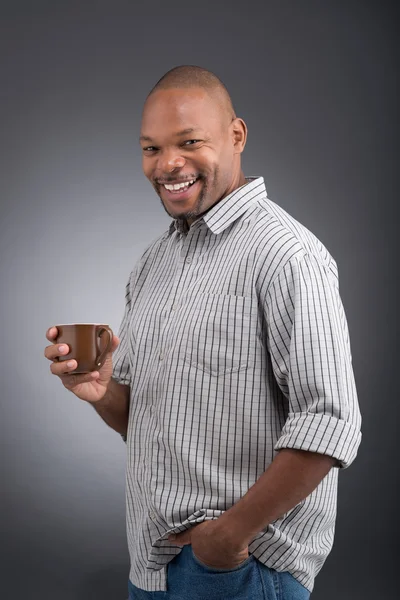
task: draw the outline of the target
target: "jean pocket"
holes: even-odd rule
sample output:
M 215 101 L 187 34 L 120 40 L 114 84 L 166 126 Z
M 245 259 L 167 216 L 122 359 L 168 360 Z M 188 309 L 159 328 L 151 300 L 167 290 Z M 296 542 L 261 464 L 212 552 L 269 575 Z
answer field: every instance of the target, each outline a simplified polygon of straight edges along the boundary
M 221 568 L 210 566 L 202 562 L 195 554 L 193 550 L 192 546 L 190 546 L 192 558 L 195 563 L 201 568 L 205 571 L 212 573 L 226 573 L 224 574 L 234 573 L 243 569 L 249 565 L 254 559 L 253 555 L 251 553 L 248 558 L 243 561 L 238 565 L 234 567 L 229 569 L 225 568 Z

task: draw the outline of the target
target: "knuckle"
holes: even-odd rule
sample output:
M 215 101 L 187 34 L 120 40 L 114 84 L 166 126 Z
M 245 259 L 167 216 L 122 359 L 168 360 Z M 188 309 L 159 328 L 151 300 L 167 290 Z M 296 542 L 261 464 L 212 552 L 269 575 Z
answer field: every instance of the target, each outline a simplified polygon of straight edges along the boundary
M 62 368 L 63 368 L 58 361 L 53 360 L 53 361 L 50 366 L 50 368 L 51 372 L 55 375 L 60 376 L 62 375 Z
M 54 345 L 50 345 L 52 346 L 48 346 L 45 351 L 46 357 L 52 360 L 56 357 L 56 354 Z

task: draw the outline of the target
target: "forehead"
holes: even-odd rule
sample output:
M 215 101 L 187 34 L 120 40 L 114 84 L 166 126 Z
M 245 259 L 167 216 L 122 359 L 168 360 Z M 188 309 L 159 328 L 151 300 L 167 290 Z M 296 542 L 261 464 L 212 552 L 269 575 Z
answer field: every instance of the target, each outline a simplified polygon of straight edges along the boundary
M 211 133 L 219 130 L 221 125 L 221 108 L 218 102 L 201 88 L 191 88 L 189 89 L 177 89 L 159 90 L 153 93 L 147 100 L 144 107 L 141 126 L 141 136 L 152 137 L 175 135 L 179 132 L 187 129 L 200 130 Z

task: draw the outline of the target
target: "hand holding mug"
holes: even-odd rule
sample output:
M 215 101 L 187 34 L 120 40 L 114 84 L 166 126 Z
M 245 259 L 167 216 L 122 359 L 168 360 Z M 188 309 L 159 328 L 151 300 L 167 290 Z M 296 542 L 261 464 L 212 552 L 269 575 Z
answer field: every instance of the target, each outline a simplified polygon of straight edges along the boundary
M 119 344 L 119 340 L 107 325 L 91 324 L 71 324 L 52 327 L 47 331 L 46 338 L 53 343 L 45 348 L 45 357 L 52 361 L 50 368 L 51 372 L 59 377 L 66 388 L 71 391 L 79 398 L 92 403 L 100 401 L 105 394 L 112 375 L 112 354 Z

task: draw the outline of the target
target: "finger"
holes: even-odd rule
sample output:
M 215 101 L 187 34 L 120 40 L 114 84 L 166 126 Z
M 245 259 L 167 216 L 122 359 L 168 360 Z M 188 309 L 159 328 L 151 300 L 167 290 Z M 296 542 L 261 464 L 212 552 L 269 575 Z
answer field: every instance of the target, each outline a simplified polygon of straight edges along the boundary
M 68 346 L 69 345 L 63 344 L 53 344 L 51 345 L 46 347 L 44 353 L 45 357 L 49 359 L 50 360 L 54 360 L 59 356 L 67 355 L 70 350 Z
M 53 326 L 48 329 L 46 333 L 46 337 L 49 341 L 53 341 L 57 338 L 58 334 L 58 330 L 57 328 Z
M 59 376 L 69 374 L 77 368 L 77 360 L 72 359 L 68 361 L 54 362 L 51 363 L 50 368 L 52 374 Z

